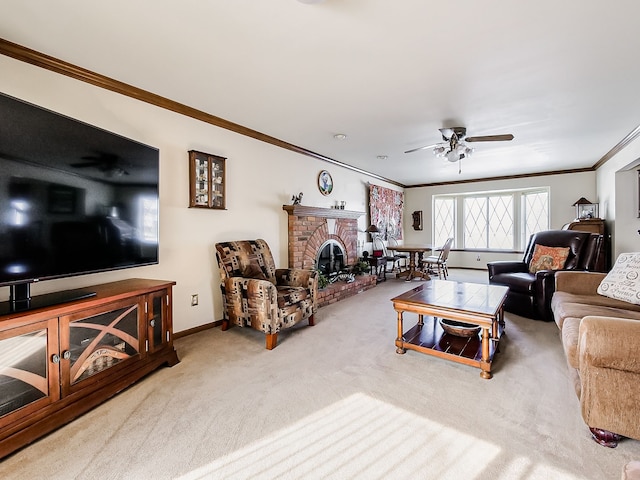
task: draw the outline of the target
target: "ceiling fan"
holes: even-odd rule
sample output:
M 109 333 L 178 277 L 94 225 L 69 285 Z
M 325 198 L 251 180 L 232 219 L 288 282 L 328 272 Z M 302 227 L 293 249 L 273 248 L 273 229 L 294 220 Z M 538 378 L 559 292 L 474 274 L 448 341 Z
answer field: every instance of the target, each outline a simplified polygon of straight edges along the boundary
M 89 160 L 86 162 L 69 164 L 72 168 L 91 168 L 93 167 L 104 173 L 109 177 L 116 176 L 129 175 L 129 172 L 124 169 L 121 165 L 120 159 L 117 155 L 106 153 L 99 153 L 95 156 L 86 156 L 82 157 L 82 160 Z
M 453 162 L 459 161 L 470 156 L 473 152 L 473 148 L 469 147 L 466 143 L 500 141 L 511 141 L 515 137 L 511 134 L 506 134 L 466 137 L 466 127 L 454 127 L 450 128 L 443 128 L 439 129 L 442 136 L 442 142 L 430 145 L 420 147 L 406 151 L 405 153 L 412 153 L 421 150 L 433 148 L 433 151 L 436 156 L 445 157 L 448 161 Z

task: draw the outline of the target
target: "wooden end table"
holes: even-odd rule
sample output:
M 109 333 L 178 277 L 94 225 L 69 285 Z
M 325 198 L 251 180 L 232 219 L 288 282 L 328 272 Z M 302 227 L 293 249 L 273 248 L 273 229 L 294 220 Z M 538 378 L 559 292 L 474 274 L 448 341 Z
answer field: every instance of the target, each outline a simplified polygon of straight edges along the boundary
M 482 378 L 488 379 L 492 378 L 491 365 L 495 354 L 498 350 L 498 344 L 504 330 L 504 305 L 509 287 L 433 279 L 390 300 L 397 312 L 398 334 L 395 344 L 397 353 L 404 354 L 408 349 L 460 363 L 480 368 Z M 480 333 L 470 337 L 460 337 L 444 332 L 437 318 L 462 322 L 480 327 Z M 418 314 L 418 324 L 404 333 L 403 326 L 403 315 L 406 311 Z M 425 323 L 425 316 L 431 317 Z

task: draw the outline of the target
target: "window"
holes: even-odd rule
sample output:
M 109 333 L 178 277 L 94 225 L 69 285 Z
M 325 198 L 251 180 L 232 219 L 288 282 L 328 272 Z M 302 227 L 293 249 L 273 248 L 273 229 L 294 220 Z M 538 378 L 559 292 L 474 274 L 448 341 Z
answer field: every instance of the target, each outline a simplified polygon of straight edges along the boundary
M 537 188 L 524 190 L 487 192 L 470 194 L 442 195 L 433 196 L 433 245 L 442 245 L 448 237 L 454 237 L 456 248 L 467 249 L 522 250 L 526 244 L 530 235 L 535 232 L 548 229 L 549 223 L 549 188 Z

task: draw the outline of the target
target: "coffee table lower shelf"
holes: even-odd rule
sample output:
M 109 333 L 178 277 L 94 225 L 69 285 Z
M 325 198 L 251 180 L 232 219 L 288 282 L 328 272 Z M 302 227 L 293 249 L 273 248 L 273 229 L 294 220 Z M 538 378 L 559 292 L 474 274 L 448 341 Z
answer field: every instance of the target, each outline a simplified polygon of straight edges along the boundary
M 411 350 L 433 356 L 443 358 L 450 361 L 482 369 L 481 376 L 485 378 L 492 378 L 491 365 L 494 355 L 499 352 L 498 343 L 505 327 L 498 323 L 498 335 L 488 340 L 489 349 L 487 361 L 482 361 L 482 331 L 477 335 L 470 337 L 461 337 L 445 332 L 436 318 L 425 316 L 423 324 L 419 323 L 402 334 L 402 340 L 396 338 L 396 352 L 402 354 L 407 350 Z
M 419 323 L 404 333 L 402 341 L 396 338 L 395 344 L 399 353 L 404 353 L 404 350 L 412 350 L 482 369 L 482 342 L 479 334 L 471 337 L 465 337 L 457 336 L 444 332 L 438 321 L 432 317 L 425 317 L 423 326 Z M 489 346 L 488 371 L 495 355 L 498 351 L 498 341 L 502 333 L 502 326 L 499 326 L 498 338 L 489 339 Z

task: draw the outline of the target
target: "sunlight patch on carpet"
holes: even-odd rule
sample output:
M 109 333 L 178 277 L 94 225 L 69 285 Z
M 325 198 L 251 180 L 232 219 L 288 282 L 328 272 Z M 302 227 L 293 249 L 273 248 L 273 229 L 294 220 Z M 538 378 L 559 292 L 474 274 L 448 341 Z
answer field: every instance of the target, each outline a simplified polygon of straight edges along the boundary
M 181 476 L 178 480 L 193 480 L 211 478 L 240 479 L 324 479 L 328 478 L 345 479 L 361 478 L 372 479 L 407 478 L 436 479 L 485 478 L 492 463 L 505 454 L 499 446 L 406 411 L 366 395 L 358 393 L 317 412 L 262 439 Z M 525 459 L 515 459 L 508 467 L 510 478 L 551 478 L 572 480 L 576 479 L 554 469 L 541 469 Z

